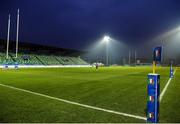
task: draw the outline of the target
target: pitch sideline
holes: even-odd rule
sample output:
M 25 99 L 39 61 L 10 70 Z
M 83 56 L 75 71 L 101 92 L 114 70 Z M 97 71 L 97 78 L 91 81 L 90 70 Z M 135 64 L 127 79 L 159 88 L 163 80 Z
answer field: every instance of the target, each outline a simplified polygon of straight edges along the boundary
M 58 98 L 56 97 L 54 97 L 47 95 L 39 93 L 38 93 L 31 91 L 19 88 L 13 87 L 14 86 L 5 85 L 0 83 L 0 87 L 1 86 L 12 89 L 28 93 L 43 97 L 44 97 L 55 100 L 70 104 L 80 106 L 82 107 L 91 109 L 105 112 L 114 114 L 123 116 L 128 117 L 134 118 L 142 120 L 146 120 L 148 118 L 144 117 L 143 117 L 135 115 L 125 113 L 121 112 L 119 112 L 115 111 L 102 108 L 88 105 L 82 104 L 80 103 L 67 100 Z

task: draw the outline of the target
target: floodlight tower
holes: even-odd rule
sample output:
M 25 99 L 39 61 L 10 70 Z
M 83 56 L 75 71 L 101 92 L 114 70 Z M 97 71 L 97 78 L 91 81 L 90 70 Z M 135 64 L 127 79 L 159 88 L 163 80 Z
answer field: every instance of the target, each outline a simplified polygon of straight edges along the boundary
M 129 66 L 131 63 L 131 51 L 129 51 Z
M 137 58 L 137 51 L 135 49 L 135 64 L 136 66 Z
M 106 64 L 108 67 L 109 63 L 109 56 L 108 53 L 109 55 L 109 50 L 108 45 L 111 39 L 109 36 L 104 36 L 103 41 L 104 42 L 106 43 Z

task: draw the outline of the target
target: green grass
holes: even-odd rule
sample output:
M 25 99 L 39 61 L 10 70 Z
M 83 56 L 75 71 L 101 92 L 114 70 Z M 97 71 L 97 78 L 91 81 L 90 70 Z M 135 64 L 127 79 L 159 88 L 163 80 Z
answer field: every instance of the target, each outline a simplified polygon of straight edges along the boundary
M 51 96 L 68 100 L 80 103 L 112 110 L 145 117 L 147 97 L 147 74 L 151 72 L 151 67 L 110 67 L 108 68 L 100 68 L 97 70 L 93 68 L 71 68 L 37 69 L 2 70 L 0 70 L 0 83 L 44 94 Z M 142 120 L 136 119 L 90 109 L 53 100 L 43 97 L 15 90 L 0 86 L 0 122 L 102 122 L 106 123 L 121 122 L 145 122 Z M 179 114 L 180 114 L 179 104 L 180 96 L 180 84 L 178 84 L 180 76 L 179 72 L 177 70 L 177 74 L 171 83 L 162 101 L 160 111 L 160 122 L 180 122 Z M 161 91 L 169 78 L 169 68 L 158 68 L 157 72 L 161 74 Z

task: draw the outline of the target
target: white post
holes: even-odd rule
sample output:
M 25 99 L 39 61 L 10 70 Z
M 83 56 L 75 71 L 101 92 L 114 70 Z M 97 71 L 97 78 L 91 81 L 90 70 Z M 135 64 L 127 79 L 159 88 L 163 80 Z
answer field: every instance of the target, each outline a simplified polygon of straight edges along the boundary
M 136 65 L 137 55 L 137 51 L 135 49 L 135 63 Z
M 19 33 L 19 10 L 18 8 L 17 17 L 17 26 L 16 39 L 16 57 L 15 58 L 19 57 L 18 56 L 18 47 Z
M 129 66 L 131 63 L 131 52 L 129 50 Z
M 109 57 L 108 53 L 109 55 L 108 43 L 107 41 L 106 43 L 106 63 L 107 67 L 109 64 L 108 60 L 109 62 Z
M 10 19 L 10 13 L 9 15 L 8 24 L 8 28 L 7 41 L 7 46 L 6 55 L 6 59 L 8 59 L 9 55 L 8 51 L 9 53 L 9 41 L 10 29 L 11 20 Z

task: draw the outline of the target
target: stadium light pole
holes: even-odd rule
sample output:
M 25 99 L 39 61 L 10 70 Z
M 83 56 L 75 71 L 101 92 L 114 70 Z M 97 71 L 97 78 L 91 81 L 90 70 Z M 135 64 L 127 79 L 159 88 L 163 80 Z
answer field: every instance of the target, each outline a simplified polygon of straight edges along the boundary
M 109 63 L 109 50 L 108 45 L 111 39 L 109 36 L 104 36 L 103 41 L 104 42 L 106 43 L 106 64 L 108 67 Z
M 18 56 L 18 47 L 19 33 L 19 10 L 18 8 L 17 15 L 17 26 L 16 39 L 16 54 L 15 58 L 19 57 Z
M 136 66 L 137 55 L 137 51 L 135 49 L 135 64 Z
M 6 58 L 7 60 L 9 56 L 9 52 L 8 54 L 9 50 L 9 41 L 10 29 L 11 19 L 10 21 L 11 15 L 9 14 L 8 24 L 8 28 L 7 39 L 7 47 L 6 54 Z
M 129 51 L 129 66 L 131 63 L 131 51 Z

